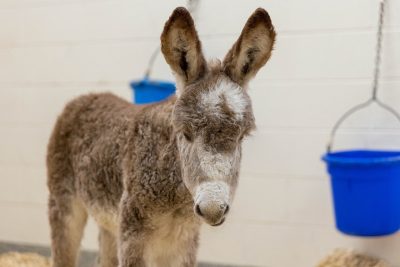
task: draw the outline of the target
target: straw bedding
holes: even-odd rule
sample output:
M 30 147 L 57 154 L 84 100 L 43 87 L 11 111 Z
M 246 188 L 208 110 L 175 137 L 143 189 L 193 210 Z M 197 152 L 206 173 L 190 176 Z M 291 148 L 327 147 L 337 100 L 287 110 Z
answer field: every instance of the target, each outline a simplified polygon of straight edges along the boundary
M 349 250 L 343 249 L 337 249 L 321 261 L 316 267 L 390 267 L 387 263 L 381 260 Z M 4 254 L 0 255 L 0 267 L 52 267 L 49 259 L 40 255 L 33 253 L 23 253 L 11 252 Z
M 0 267 L 49 267 L 51 266 L 50 261 L 49 259 L 40 255 L 33 253 L 23 253 L 11 252 L 9 253 L 1 254 L 0 257 Z
M 343 249 L 337 249 L 321 261 L 317 267 L 391 267 L 387 263 L 379 259 L 375 258 L 355 252 L 351 250 Z

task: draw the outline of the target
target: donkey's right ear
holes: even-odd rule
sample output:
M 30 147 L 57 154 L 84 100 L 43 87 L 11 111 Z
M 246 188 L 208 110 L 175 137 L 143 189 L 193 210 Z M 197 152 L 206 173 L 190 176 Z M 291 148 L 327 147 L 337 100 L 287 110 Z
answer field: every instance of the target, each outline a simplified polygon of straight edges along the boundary
M 206 62 L 202 53 L 201 44 L 196 31 L 193 20 L 189 12 L 184 7 L 178 7 L 173 12 L 169 19 L 166 23 L 161 38 L 161 50 L 167 62 L 173 71 L 184 84 L 189 84 L 199 79 L 205 74 L 207 66 Z

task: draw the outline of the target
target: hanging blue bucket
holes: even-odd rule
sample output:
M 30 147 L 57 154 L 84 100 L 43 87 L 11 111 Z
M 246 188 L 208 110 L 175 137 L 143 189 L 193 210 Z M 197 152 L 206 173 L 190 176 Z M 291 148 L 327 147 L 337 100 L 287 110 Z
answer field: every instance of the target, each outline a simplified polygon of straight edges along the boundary
M 375 70 L 371 98 L 366 101 L 351 108 L 343 114 L 335 124 L 331 132 L 326 154 L 322 158 L 327 164 L 328 173 L 330 173 L 337 229 L 344 233 L 359 236 L 380 236 L 392 234 L 400 230 L 400 151 L 370 150 L 351 150 L 332 152 L 333 143 L 336 132 L 342 123 L 352 114 L 373 104 L 388 112 L 400 123 L 400 115 L 396 110 L 380 101 L 377 95 L 382 37 L 384 6 L 384 1 L 380 1 L 379 23 Z
M 133 91 L 134 97 L 134 103 L 139 104 L 148 104 L 158 102 L 166 99 L 170 96 L 175 93 L 175 84 L 170 82 L 150 80 L 146 78 L 145 79 L 138 81 L 133 82 L 130 84 Z
M 390 151 L 362 150 L 349 150 L 337 152 L 326 153 L 322 158 L 327 164 L 328 171 L 331 177 L 331 181 L 333 196 L 336 221 L 336 226 L 341 232 L 352 235 L 363 236 L 378 236 L 392 234 L 400 229 L 400 152 Z

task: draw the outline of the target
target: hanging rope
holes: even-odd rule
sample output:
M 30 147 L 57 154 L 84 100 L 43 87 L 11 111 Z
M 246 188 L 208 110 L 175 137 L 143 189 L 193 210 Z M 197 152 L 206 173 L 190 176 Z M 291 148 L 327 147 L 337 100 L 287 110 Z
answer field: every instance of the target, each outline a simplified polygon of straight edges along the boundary
M 383 37 L 383 26 L 384 20 L 385 4 L 385 0 L 380 0 L 379 22 L 378 24 L 377 41 L 376 48 L 375 67 L 373 84 L 372 99 L 377 99 L 377 95 L 379 79 L 380 70 L 381 56 L 382 45 Z
M 160 46 L 157 46 L 157 47 L 152 54 L 148 63 L 147 70 L 146 68 L 145 75 L 145 79 L 148 79 L 150 76 L 153 66 L 158 55 L 161 49 L 160 50 Z
M 196 17 L 199 4 L 200 1 L 198 0 L 187 0 L 187 4 L 186 5 L 188 10 L 191 14 L 194 20 L 195 21 L 196 21 Z
M 145 75 L 145 79 L 147 79 L 149 78 L 153 68 L 155 61 L 157 58 L 160 52 L 161 48 L 162 47 L 158 46 L 157 47 L 152 54 L 148 63 L 147 70 L 146 68 Z M 187 1 L 186 5 L 188 10 L 191 14 L 195 21 L 195 19 L 197 14 L 196 13 L 199 4 L 199 0 L 187 0 Z
M 399 113 L 391 107 L 385 104 L 378 99 L 379 78 L 380 72 L 381 58 L 381 54 L 383 38 L 384 10 L 385 12 L 385 0 L 380 0 L 379 11 L 379 15 L 377 35 L 377 40 L 375 60 L 375 66 L 372 87 L 372 96 L 367 101 L 360 104 L 352 108 L 346 112 L 339 119 L 335 124 L 331 132 L 327 147 L 328 153 L 331 152 L 335 135 L 336 132 L 342 123 L 352 114 L 368 106 L 373 103 L 375 103 L 390 113 L 400 122 L 400 117 Z

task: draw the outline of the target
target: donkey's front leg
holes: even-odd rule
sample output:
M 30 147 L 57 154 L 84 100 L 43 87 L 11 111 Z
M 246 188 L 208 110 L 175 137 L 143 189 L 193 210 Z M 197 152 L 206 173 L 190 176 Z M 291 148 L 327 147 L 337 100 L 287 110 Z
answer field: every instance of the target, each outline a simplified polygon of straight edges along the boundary
M 144 242 L 143 239 L 136 235 L 127 234 L 126 238 L 120 237 L 119 244 L 119 267 L 147 267 L 143 255 Z
M 198 232 L 196 232 L 193 237 L 186 245 L 186 255 L 182 264 L 182 267 L 196 267 L 197 265 L 197 260 L 198 240 Z
M 122 198 L 120 205 L 119 237 L 118 240 L 118 255 L 119 267 L 147 267 L 145 262 L 144 255 L 144 251 L 146 239 L 145 223 L 145 219 L 142 215 L 142 211 L 136 207 L 134 200 L 126 196 Z

